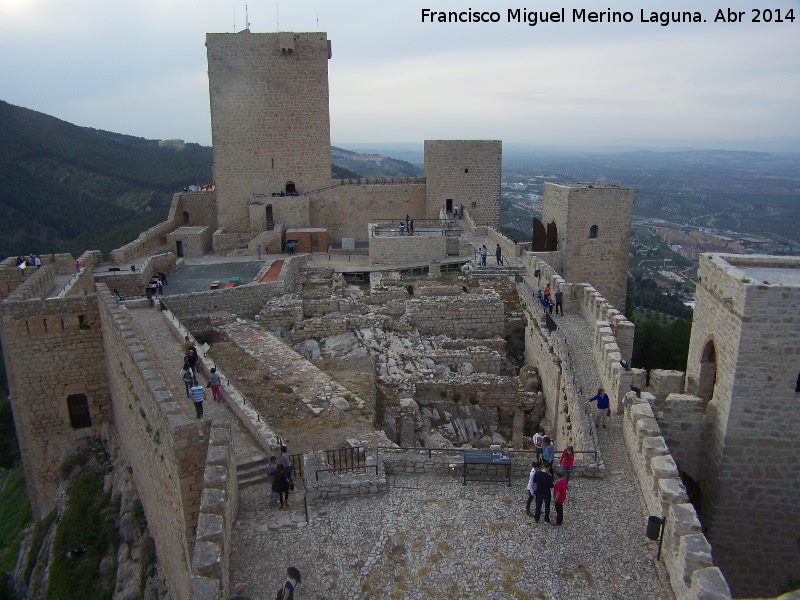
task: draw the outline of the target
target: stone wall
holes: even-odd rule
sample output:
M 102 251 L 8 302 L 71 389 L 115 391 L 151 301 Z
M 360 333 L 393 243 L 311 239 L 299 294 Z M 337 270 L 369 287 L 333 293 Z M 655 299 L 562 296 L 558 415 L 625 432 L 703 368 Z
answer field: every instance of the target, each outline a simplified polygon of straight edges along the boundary
M 404 220 L 407 214 L 412 219 L 426 219 L 426 185 L 422 183 L 387 183 L 364 185 L 341 185 L 310 194 L 309 206 L 310 218 L 310 227 L 327 228 L 329 243 L 339 243 L 343 237 L 354 238 L 356 242 L 374 241 L 368 234 L 368 223 L 378 220 Z
M 38 269 L 30 268 L 21 269 L 16 266 L 16 257 L 9 257 L 0 262 L 0 301 L 3 300 Z
M 208 450 L 192 564 L 193 577 L 191 582 L 192 600 L 216 600 L 229 597 L 233 591 L 229 577 L 229 564 L 231 553 L 231 541 L 232 531 L 238 508 L 238 485 L 232 435 L 229 423 L 212 424 L 210 432 Z
M 736 595 L 763 595 L 773 593 L 776 583 L 800 571 L 800 554 L 797 550 L 797 528 L 786 525 L 796 523 L 800 505 L 800 490 L 789 482 L 800 482 L 800 463 L 796 458 L 800 416 L 795 389 L 800 368 L 800 320 L 797 316 L 800 303 L 800 257 L 709 255 L 701 255 L 698 273 L 697 296 L 687 366 L 687 392 L 705 400 L 708 432 L 704 455 L 707 460 L 702 490 L 704 526 L 708 527 L 716 558 Z M 768 502 L 769 519 L 754 519 Z M 741 539 L 748 540 L 746 557 L 741 551 Z
M 103 283 L 111 290 L 118 290 L 123 298 L 134 296 L 141 296 L 145 294 L 145 289 L 151 278 L 156 272 L 163 272 L 168 274 L 174 271 L 176 267 L 176 258 L 173 252 L 148 255 L 139 269 L 135 271 L 110 271 L 95 273 L 94 278 L 97 283 Z
M 664 401 L 657 402 L 661 405 L 661 410 L 657 417 L 664 438 L 680 470 L 688 475 L 696 482 L 704 481 L 706 459 L 704 441 L 704 434 L 705 422 L 704 415 L 705 401 L 695 396 L 673 393 L 666 397 Z
M 104 424 L 113 421 L 109 387 L 105 369 L 105 356 L 100 315 L 95 294 L 55 298 L 43 298 L 53 287 L 54 265 L 42 266 L 0 305 L 0 331 L 9 387 L 9 395 L 22 456 L 28 493 L 35 520 L 40 519 L 54 508 L 59 466 L 65 451 L 74 442 L 82 438 L 100 434 Z M 85 394 L 91 426 L 76 428 L 72 427 L 68 405 L 68 396 Z
M 468 362 L 474 367 L 475 371 L 499 375 L 505 374 L 505 360 L 497 351 L 483 346 L 473 346 L 460 350 L 448 350 L 442 349 L 428 354 L 427 356 L 439 364 L 443 364 L 454 370 L 458 370 L 464 362 Z
M 726 581 L 719 569 L 714 566 L 711 546 L 702 532 L 701 523 L 680 479 L 676 464 L 670 453 L 650 406 L 646 401 L 639 399 L 631 392 L 626 398 L 627 405 L 623 419 L 623 439 L 641 488 L 649 515 L 667 518 L 662 550 L 662 556 L 669 574 L 671 586 L 678 600 L 702 598 L 723 600 L 732 597 Z
M 155 540 L 159 558 L 173 598 L 186 599 L 190 597 L 189 584 L 192 556 L 208 449 L 210 421 L 196 422 L 185 417 L 153 362 L 134 332 L 125 308 L 117 305 L 107 287 L 99 283 L 98 291 L 106 356 L 105 367 L 108 374 L 114 412 L 114 423 L 122 449 L 133 470 L 133 476 L 150 530 Z
M 182 226 L 169 233 L 166 237 L 167 246 L 178 255 L 186 257 L 201 257 L 210 251 L 212 247 L 212 231 L 210 227 L 204 226 Z
M 509 238 L 493 227 L 488 227 L 488 237 L 494 246 L 500 245 L 501 249 L 501 256 L 504 260 L 506 257 L 520 257 L 525 246 L 520 245 L 513 240 Z M 496 248 L 489 248 L 490 253 L 494 254 Z
M 300 193 L 331 186 L 330 122 L 329 117 L 328 66 L 331 50 L 326 33 L 252 33 L 245 30 L 236 34 L 209 33 L 206 38 L 214 156 L 214 168 L 218 199 L 218 227 L 221 233 L 250 233 L 249 203 L 253 193 L 268 195 L 285 190 L 290 181 Z M 219 244 L 229 240 L 216 234 L 215 251 L 221 251 Z
M 143 257 L 167 243 L 167 234 L 180 226 L 207 226 L 213 231 L 217 228 L 216 209 L 216 191 L 202 191 L 200 192 L 184 192 L 174 194 L 167 217 L 165 220 L 139 234 L 135 240 L 110 252 L 109 259 L 112 264 L 121 264 Z
M 445 332 L 449 335 L 458 337 L 487 338 L 504 334 L 504 302 L 497 293 L 486 289 L 483 294 L 464 294 L 460 296 L 444 298 L 426 297 L 406 301 L 406 313 L 404 318 L 424 335 L 437 335 Z
M 396 237 L 384 236 L 375 236 L 370 238 L 369 245 L 369 264 L 373 265 L 392 264 L 407 264 L 427 262 L 431 260 L 440 260 L 447 257 L 448 243 L 449 238 L 442 236 L 428 237 L 430 236 L 400 236 Z
M 424 166 L 427 184 L 427 219 L 438 219 L 442 208 L 448 199 L 452 199 L 454 205 L 467 207 L 473 222 L 498 227 L 500 218 L 500 191 L 502 152 L 502 142 L 498 140 L 424 140 Z
M 335 498 L 359 495 L 381 493 L 387 490 L 386 478 L 383 463 L 375 465 L 374 457 L 366 457 L 366 467 L 347 472 L 328 471 L 323 454 L 306 453 L 304 457 L 304 465 L 303 469 L 307 496 L 309 502 L 314 503 Z
M 587 282 L 597 289 L 614 306 L 620 310 L 624 309 L 626 295 L 631 219 L 634 193 L 633 189 L 615 185 L 598 183 L 586 183 L 564 184 L 544 183 L 543 224 L 555 223 L 557 227 L 558 251 L 564 255 L 563 267 L 559 273 L 569 282 Z
M 278 297 L 290 290 L 296 285 L 301 267 L 306 263 L 309 257 L 305 256 L 287 257 L 277 281 L 262 283 L 252 283 L 231 288 L 186 294 L 169 296 L 165 301 L 168 306 L 178 317 L 191 316 L 198 313 L 227 312 L 246 318 L 253 319 L 261 310 L 269 300 Z

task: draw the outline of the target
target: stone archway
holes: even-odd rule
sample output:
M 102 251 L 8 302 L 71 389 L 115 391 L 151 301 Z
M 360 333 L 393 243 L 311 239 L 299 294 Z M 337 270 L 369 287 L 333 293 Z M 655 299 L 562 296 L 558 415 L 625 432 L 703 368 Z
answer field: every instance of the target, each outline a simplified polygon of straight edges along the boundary
M 713 338 L 707 341 L 703 349 L 701 357 L 700 373 L 698 384 L 698 396 L 707 403 L 712 400 L 717 376 L 717 362 L 716 358 L 717 352 Z

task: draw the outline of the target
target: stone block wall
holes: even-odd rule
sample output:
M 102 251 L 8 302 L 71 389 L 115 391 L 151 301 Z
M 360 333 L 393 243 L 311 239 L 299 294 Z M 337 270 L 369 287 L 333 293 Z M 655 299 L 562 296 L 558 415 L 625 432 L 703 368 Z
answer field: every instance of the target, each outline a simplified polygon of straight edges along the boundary
M 657 369 L 652 369 L 649 374 L 650 378 L 649 385 L 647 389 L 663 403 L 670 394 L 680 394 L 683 392 L 685 380 L 685 373 L 681 371 Z
M 24 468 L 28 493 L 34 518 L 39 520 L 54 507 L 58 478 L 58 469 L 65 452 L 72 443 L 84 437 L 101 435 L 103 425 L 113 421 L 109 385 L 105 370 L 105 356 L 100 315 L 95 294 L 56 298 L 42 298 L 52 287 L 54 265 L 47 265 L 39 269 L 0 305 L 0 333 L 8 378 L 10 402 L 14 417 Z M 68 396 L 85 394 L 91 424 L 85 427 L 73 428 L 68 405 Z
M 662 556 L 670 576 L 670 583 L 678 600 L 697 598 L 723 599 L 732 597 L 722 572 L 713 565 L 711 545 L 702 533 L 701 523 L 680 479 L 678 470 L 649 404 L 631 392 L 626 397 L 626 408 L 623 419 L 623 439 L 650 515 L 667 518 L 662 550 Z M 707 592 L 715 589 L 713 594 Z
M 173 252 L 148 255 L 139 269 L 135 271 L 110 271 L 95 273 L 94 278 L 97 283 L 103 283 L 111 290 L 117 289 L 124 298 L 135 296 L 144 296 L 145 288 L 153 274 L 160 272 L 168 274 L 174 271 L 176 267 L 176 258 Z
M 332 53 L 326 33 L 251 33 L 246 30 L 235 34 L 209 33 L 206 38 L 214 156 L 214 168 L 218 202 L 218 229 L 223 234 L 250 234 L 249 203 L 252 195 L 286 191 L 286 185 L 292 182 L 300 193 L 331 186 L 331 169 L 328 70 L 327 62 Z M 215 251 L 225 250 L 217 244 L 234 241 L 215 234 Z
M 382 236 L 370 237 L 369 260 L 370 265 L 391 264 L 405 264 L 425 262 L 432 260 L 440 260 L 447 257 L 447 237 L 441 236 L 436 237 L 418 236 L 400 236 L 396 237 Z
M 182 256 L 189 257 L 201 257 L 210 251 L 212 247 L 212 231 L 210 227 L 204 226 L 180 226 L 166 236 L 167 246 L 178 255 L 179 253 L 179 243 L 182 251 Z
M 323 453 L 316 454 L 316 461 L 314 453 L 305 453 L 304 458 L 304 466 L 306 493 L 309 503 L 316 503 L 335 498 L 359 495 L 381 493 L 386 491 L 386 477 L 383 464 L 375 464 L 374 457 L 367 457 L 367 466 L 363 469 L 358 469 L 351 472 L 328 472 Z
M 488 227 L 488 236 L 494 246 L 500 245 L 501 249 L 501 256 L 504 260 L 506 257 L 517 257 L 521 256 L 524 247 L 515 242 L 493 227 Z M 489 248 L 490 253 L 494 254 L 496 248 Z
M 253 283 L 225 289 L 170 296 L 165 301 L 169 307 L 179 318 L 185 315 L 190 316 L 194 314 L 224 311 L 246 318 L 253 319 L 262 309 L 269 300 L 276 298 L 293 289 L 296 285 L 300 270 L 309 257 L 289 257 L 285 262 L 277 282 Z
M 426 185 L 422 183 L 401 183 L 397 183 L 350 185 L 340 185 L 310 194 L 309 210 L 311 227 L 327 228 L 329 242 L 339 243 L 343 237 L 354 238 L 356 242 L 370 241 L 370 246 L 374 239 L 369 237 L 368 224 L 376 220 L 404 220 L 407 214 L 412 219 L 426 219 Z
M 16 266 L 16 257 L 9 257 L 0 262 L 0 301 L 4 300 L 5 298 L 31 276 L 37 270 L 34 268 L 29 268 L 21 269 Z
M 215 600 L 229 597 L 232 592 L 229 577 L 229 567 L 232 531 L 238 508 L 238 486 L 232 434 L 229 422 L 211 425 L 208 450 L 192 564 L 193 577 L 192 586 L 194 590 L 198 589 L 196 578 L 205 579 L 203 589 L 214 589 L 214 595 L 198 593 L 192 594 L 192 600 Z
M 500 214 L 500 192 L 502 153 L 502 142 L 498 140 L 424 140 L 424 166 L 427 185 L 427 219 L 438 219 L 442 208 L 448 199 L 452 199 L 455 205 L 467 207 L 474 222 L 482 225 L 499 226 Z
M 687 365 L 687 392 L 705 399 L 708 425 L 705 478 L 702 485 L 703 518 L 715 550 L 715 557 L 736 595 L 767 595 L 790 573 L 800 573 L 800 560 L 796 540 L 800 531 L 794 524 L 800 511 L 800 488 L 790 482 L 800 482 L 800 464 L 795 457 L 800 428 L 797 387 L 800 351 L 800 257 L 747 256 L 703 254 L 698 271 L 697 298 Z M 769 502 L 769 519 L 751 518 Z M 741 551 L 741 539 L 749 540 L 747 557 Z
M 544 183 L 543 224 L 554 222 L 557 228 L 558 249 L 564 256 L 563 269 L 559 272 L 568 282 L 587 282 L 597 289 L 616 309 L 623 310 L 626 296 L 631 220 L 634 193 L 633 189 L 610 184 L 594 183 L 557 184 Z
M 155 540 L 161 567 L 169 586 L 171 597 L 186 600 L 190 598 L 191 565 L 209 444 L 210 421 L 191 420 L 183 416 L 177 400 L 171 394 L 155 365 L 134 332 L 124 306 L 118 306 L 106 286 L 99 283 L 98 290 L 100 313 L 103 326 L 103 343 L 106 352 L 104 366 L 108 375 L 113 407 L 113 419 L 120 445 L 133 471 L 133 477 L 151 533 Z
M 406 313 L 404 318 L 424 335 L 436 335 L 446 332 L 449 336 L 481 338 L 502 336 L 504 331 L 504 303 L 501 297 L 493 291 L 489 290 L 481 294 L 464 294 L 460 296 L 444 298 L 426 297 L 406 301 Z
M 673 393 L 666 397 L 664 401 L 659 401 L 661 411 L 658 420 L 664 438 L 680 470 L 686 473 L 696 482 L 703 482 L 706 462 L 704 429 L 705 423 L 704 413 L 705 401 L 695 396 Z
M 436 351 L 427 355 L 430 358 L 439 364 L 443 364 L 454 370 L 458 370 L 464 362 L 472 364 L 476 372 L 500 375 L 504 374 L 504 366 L 505 362 L 503 358 L 497 351 L 481 346 L 474 346 L 461 350 L 444 350 Z
M 121 264 L 143 257 L 167 243 L 167 234 L 181 226 L 207 226 L 213 231 L 217 228 L 216 209 L 217 196 L 215 191 L 176 193 L 173 197 L 168 214 L 166 219 L 140 234 L 134 241 L 111 251 L 109 259 L 112 264 Z

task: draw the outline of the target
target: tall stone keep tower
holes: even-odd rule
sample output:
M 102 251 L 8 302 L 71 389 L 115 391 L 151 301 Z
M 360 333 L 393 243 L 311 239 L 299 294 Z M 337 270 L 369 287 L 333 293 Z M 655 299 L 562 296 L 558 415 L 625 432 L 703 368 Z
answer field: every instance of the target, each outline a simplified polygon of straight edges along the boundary
M 788 577 L 800 574 L 800 553 L 797 546 L 800 535 L 800 462 L 796 457 L 800 438 L 800 257 L 701 255 L 697 280 L 696 301 L 687 367 L 687 390 L 705 401 L 705 471 L 700 486 L 702 493 L 702 519 L 713 548 L 715 561 L 723 571 L 735 597 L 771 596 Z
M 548 261 L 567 280 L 573 282 L 588 282 L 620 311 L 624 310 L 626 295 L 632 209 L 635 190 L 631 188 L 599 183 L 584 183 L 564 184 L 544 183 L 543 222 L 556 241 L 556 247 L 550 250 L 556 254 Z
M 206 34 L 215 180 L 218 200 L 218 230 L 214 237 L 215 251 L 236 247 L 249 240 L 250 228 L 249 204 L 253 194 L 286 193 L 290 196 L 331 186 L 331 166 L 328 67 L 331 49 L 326 33 L 251 33 L 246 30 L 235 34 Z
M 466 207 L 474 221 L 478 224 L 499 227 L 500 221 L 500 198 L 502 155 L 502 142 L 498 140 L 425 140 L 424 145 L 424 166 L 427 189 L 427 219 L 438 219 L 440 211 L 443 207 L 450 212 L 453 205 Z

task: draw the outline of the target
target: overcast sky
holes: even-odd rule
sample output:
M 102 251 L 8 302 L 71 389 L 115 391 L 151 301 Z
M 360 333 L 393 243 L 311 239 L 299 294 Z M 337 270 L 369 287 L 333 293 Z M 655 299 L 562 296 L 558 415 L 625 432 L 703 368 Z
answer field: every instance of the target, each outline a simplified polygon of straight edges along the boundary
M 795 22 L 754 23 L 752 8 L 765 3 L 730 0 L 726 7 L 745 12 L 745 23 L 713 22 L 720 3 L 663 0 L 659 3 L 587 0 L 536 2 L 539 11 L 565 10 L 566 23 L 528 24 L 507 23 L 508 11 L 525 7 L 521 2 L 429 0 L 254 0 L 248 3 L 251 31 L 327 31 L 334 51 L 330 66 L 331 140 L 337 144 L 415 142 L 425 139 L 490 138 L 542 147 L 583 147 L 621 145 L 786 148 L 788 143 L 800 147 L 800 0 L 783 0 L 769 4 L 794 12 Z M 226 0 L 145 0 L 114 2 L 94 0 L 0 0 L 0 99 L 43 112 L 74 123 L 154 139 L 179 138 L 208 145 L 211 141 L 205 45 L 205 32 L 234 32 L 245 27 L 245 3 Z M 441 10 L 499 11 L 500 23 L 421 23 L 421 8 Z M 640 23 L 640 13 L 670 9 L 700 11 L 706 23 Z M 633 23 L 573 23 L 574 9 L 632 11 Z

